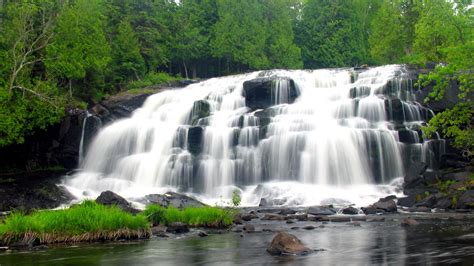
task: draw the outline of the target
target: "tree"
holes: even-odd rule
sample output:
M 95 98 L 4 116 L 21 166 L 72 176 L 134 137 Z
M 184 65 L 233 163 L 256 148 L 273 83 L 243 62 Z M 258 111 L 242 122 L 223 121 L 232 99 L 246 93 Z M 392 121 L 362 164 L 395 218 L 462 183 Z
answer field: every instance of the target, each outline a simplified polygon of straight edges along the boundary
M 364 31 L 360 17 L 353 12 L 356 2 L 352 1 L 334 0 L 308 0 L 303 8 L 301 21 L 298 25 L 297 38 L 297 43 L 301 48 L 304 65 L 308 68 L 337 67 L 362 64 L 366 62 L 367 56 L 365 49 Z
M 72 82 L 82 80 L 85 78 L 92 79 L 96 76 L 100 78 L 91 84 L 96 89 L 100 87 L 101 81 L 100 75 L 103 73 L 110 60 L 110 48 L 105 36 L 103 28 L 102 5 L 101 0 L 77 0 L 72 5 L 65 7 L 59 16 L 54 30 L 55 34 L 53 39 L 53 43 L 47 47 L 47 50 L 50 60 L 46 61 L 46 65 L 49 72 L 58 78 L 68 80 L 69 95 L 71 98 L 73 94 L 72 87 Z
M 140 48 L 138 40 L 130 24 L 127 20 L 123 20 L 118 25 L 116 34 L 112 40 L 111 44 L 112 48 L 112 61 L 113 75 L 117 83 L 122 83 L 134 79 L 139 80 L 141 75 L 143 75 L 145 71 L 145 62 L 140 52 Z

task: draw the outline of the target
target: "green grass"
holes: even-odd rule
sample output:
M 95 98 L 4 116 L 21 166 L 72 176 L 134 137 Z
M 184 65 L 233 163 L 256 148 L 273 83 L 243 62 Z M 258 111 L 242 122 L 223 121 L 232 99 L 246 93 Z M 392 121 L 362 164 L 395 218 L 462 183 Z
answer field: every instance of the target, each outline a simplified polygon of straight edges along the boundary
M 143 213 L 152 223 L 168 225 L 174 222 L 180 222 L 185 223 L 191 226 L 200 227 L 222 228 L 230 226 L 232 223 L 235 212 L 231 209 L 226 209 L 215 207 L 194 207 L 186 208 L 181 210 L 173 207 L 166 208 L 156 205 L 149 205 Z
M 64 210 L 37 211 L 29 215 L 25 215 L 21 213 L 14 213 L 8 216 L 0 226 L 0 241 L 7 245 L 18 241 L 23 242 L 38 241 L 42 243 L 73 242 L 103 240 L 114 240 L 122 238 L 136 238 L 147 237 L 149 234 L 149 223 L 145 216 L 140 215 L 134 216 L 121 210 L 117 207 L 109 207 L 97 204 L 93 201 L 84 201 L 83 203 Z

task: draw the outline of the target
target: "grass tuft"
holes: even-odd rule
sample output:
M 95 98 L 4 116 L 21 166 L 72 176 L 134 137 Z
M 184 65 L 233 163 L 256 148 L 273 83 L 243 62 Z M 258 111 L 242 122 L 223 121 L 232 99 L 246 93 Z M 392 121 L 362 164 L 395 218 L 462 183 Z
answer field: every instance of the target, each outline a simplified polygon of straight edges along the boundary
M 147 218 L 141 215 L 133 216 L 114 206 L 110 207 L 98 204 L 93 201 L 84 201 L 83 203 L 64 210 L 38 211 L 28 215 L 17 212 L 8 216 L 0 226 L 0 241 L 8 245 L 17 242 L 24 244 L 32 243 L 32 241 L 38 241 L 42 244 L 49 243 L 90 241 L 101 240 L 114 240 L 124 238 L 140 238 L 149 236 L 149 224 Z
M 173 207 L 166 208 L 156 205 L 148 205 L 143 214 L 154 224 L 162 224 L 167 225 L 176 222 L 181 222 L 192 226 L 199 227 L 222 228 L 230 226 L 233 222 L 234 210 L 215 207 L 190 207 L 181 210 Z

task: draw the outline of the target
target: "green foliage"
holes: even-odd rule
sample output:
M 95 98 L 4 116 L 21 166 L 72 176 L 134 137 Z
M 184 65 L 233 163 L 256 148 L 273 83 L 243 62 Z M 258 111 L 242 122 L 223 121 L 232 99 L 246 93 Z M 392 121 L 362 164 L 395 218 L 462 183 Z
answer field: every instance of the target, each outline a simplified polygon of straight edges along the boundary
M 301 48 L 303 60 L 305 67 L 313 68 L 330 67 L 338 67 L 356 65 L 366 63 L 367 57 L 365 34 L 362 25 L 364 25 L 364 16 L 354 11 L 357 10 L 355 1 L 350 1 L 336 0 L 332 1 L 322 0 L 308 0 L 303 7 L 302 18 L 298 26 L 297 43 Z
M 168 84 L 170 82 L 175 81 L 180 79 L 180 77 L 174 77 L 169 75 L 169 74 L 161 72 L 157 72 L 159 73 L 149 73 L 140 80 L 130 82 L 127 87 L 127 88 L 132 89 L 144 88 L 149 86 L 156 85 Z
M 136 230 L 146 230 L 150 227 L 146 218 L 140 215 L 134 216 L 121 210 L 117 206 L 109 207 L 98 204 L 93 201 L 85 201 L 68 209 L 60 210 L 40 211 L 27 215 L 20 213 L 13 213 L 6 218 L 3 224 L 0 224 L 0 238 L 7 234 L 12 235 L 19 238 L 28 233 L 45 234 L 58 234 L 64 237 L 68 236 L 71 237 L 88 233 L 95 233 L 109 231 L 114 231 L 123 229 Z
M 454 146 L 458 148 L 472 151 L 474 147 L 474 130 L 471 123 L 474 109 L 472 103 L 459 103 L 454 107 L 439 113 L 430 120 L 428 126 L 423 128 L 423 133 L 429 137 L 438 132 L 442 133 L 445 137 L 454 139 Z
M 143 214 L 154 224 L 170 224 L 174 222 L 181 222 L 192 226 L 201 227 L 226 227 L 232 224 L 234 212 L 224 209 L 216 207 L 202 207 L 198 208 L 192 207 L 186 208 L 181 210 L 173 207 L 166 208 L 156 205 L 148 205 Z
M 232 204 L 234 207 L 239 206 L 241 202 L 241 198 L 240 193 L 238 190 L 234 190 L 232 194 Z

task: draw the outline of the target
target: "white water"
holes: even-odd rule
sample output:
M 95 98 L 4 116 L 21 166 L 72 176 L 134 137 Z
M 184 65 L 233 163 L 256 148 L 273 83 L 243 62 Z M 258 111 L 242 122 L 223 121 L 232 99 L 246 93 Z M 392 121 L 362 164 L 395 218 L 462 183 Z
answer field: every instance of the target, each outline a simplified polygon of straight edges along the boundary
M 243 205 L 256 205 L 262 196 L 283 200 L 283 205 L 309 205 L 320 204 L 329 198 L 336 198 L 360 205 L 369 203 L 379 197 L 396 192 L 394 185 L 384 185 L 404 175 L 403 156 L 407 148 L 422 161 L 429 161 L 424 143 L 405 145 L 399 142 L 398 132 L 394 130 L 395 125 L 389 118 L 395 115 L 385 99 L 402 99 L 403 123 L 406 127 L 420 124 L 424 118 L 421 107 L 410 101 L 414 99 L 410 80 L 405 79 L 403 66 L 390 65 L 371 69 L 358 74 L 355 81 L 351 82 L 354 72 L 348 69 L 304 71 L 267 71 L 207 80 L 181 89 L 169 90 L 150 96 L 141 108 L 135 111 L 132 118 L 122 120 L 102 129 L 91 144 L 82 166 L 82 171 L 65 181 L 65 185 L 78 197 L 95 196 L 102 191 L 111 190 L 129 198 L 136 198 L 152 193 L 161 193 L 171 190 L 179 190 L 193 194 L 208 203 L 227 201 L 236 185 L 242 187 Z M 274 82 L 271 98 L 271 112 L 275 113 L 264 133 L 256 113 L 246 108 L 242 82 L 263 76 L 283 77 Z M 195 125 L 203 126 L 202 147 L 199 154 L 193 154 L 188 136 Z M 210 116 L 193 122 L 197 110 L 195 102 L 205 100 L 210 105 Z M 289 82 L 285 77 L 293 79 L 300 93 L 294 103 L 290 104 Z M 264 192 L 254 190 L 259 183 L 265 183 Z M 409 131 L 417 137 L 416 131 Z

